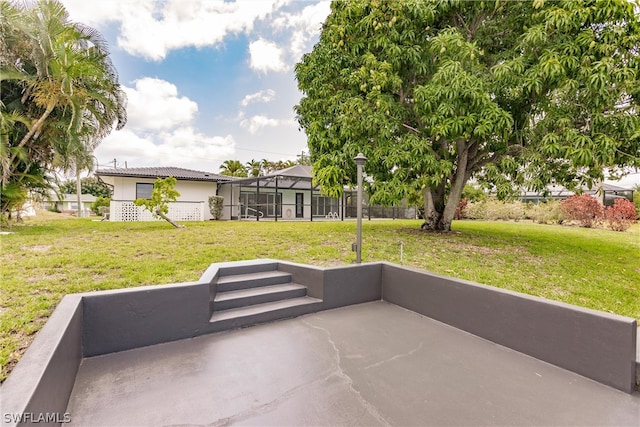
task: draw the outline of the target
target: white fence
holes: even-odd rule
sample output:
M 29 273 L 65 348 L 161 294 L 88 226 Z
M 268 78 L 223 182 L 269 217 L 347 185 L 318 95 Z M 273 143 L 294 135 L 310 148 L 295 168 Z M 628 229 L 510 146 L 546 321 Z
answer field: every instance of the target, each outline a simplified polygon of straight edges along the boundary
M 133 201 L 116 201 L 112 200 L 110 203 L 110 221 L 130 222 L 137 221 L 154 221 L 158 220 L 145 207 L 135 205 Z M 174 202 L 169 204 L 169 211 L 167 216 L 174 221 L 205 221 L 205 202 Z

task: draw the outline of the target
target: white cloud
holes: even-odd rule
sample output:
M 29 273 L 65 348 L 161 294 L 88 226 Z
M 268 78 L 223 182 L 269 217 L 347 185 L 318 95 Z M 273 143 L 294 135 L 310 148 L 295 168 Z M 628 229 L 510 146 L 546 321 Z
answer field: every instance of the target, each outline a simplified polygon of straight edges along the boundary
M 87 25 L 94 26 L 98 26 L 104 23 L 121 19 L 121 11 L 133 4 L 130 0 L 89 1 L 83 0 L 61 0 L 72 20 L 76 22 L 81 22 Z M 147 0 L 140 0 L 136 2 L 136 6 L 141 6 L 145 3 L 153 3 Z
M 141 136 L 130 130 L 125 129 L 113 132 L 95 149 L 95 154 L 102 165 L 117 159 L 119 166 L 124 166 L 126 161 L 129 167 L 160 166 L 176 166 L 213 172 L 217 171 L 219 163 L 225 159 L 233 157 L 235 150 L 235 141 L 231 135 L 210 137 L 197 132 L 192 127 L 183 127 L 158 135 L 151 135 Z
M 135 81 L 135 88 L 123 87 L 128 99 L 127 111 L 128 117 L 128 126 L 136 129 L 140 128 L 151 130 L 169 129 L 178 125 L 189 123 L 193 120 L 198 110 L 198 104 L 184 96 L 179 97 L 177 87 L 169 82 L 159 79 L 146 77 Z
M 257 134 L 260 130 L 266 127 L 293 126 L 296 124 L 295 120 L 289 119 L 277 119 L 269 118 L 263 115 L 255 115 L 249 119 L 245 119 L 241 121 L 240 125 L 245 128 L 253 135 Z
M 321 25 L 326 19 L 330 12 L 330 6 L 331 2 L 329 0 L 325 0 L 305 7 L 299 14 L 283 13 L 279 14 L 277 18 L 273 20 L 273 26 L 280 29 L 287 28 L 307 28 L 310 33 L 315 34 L 319 34 L 321 29 Z
M 254 36 L 262 35 L 273 40 L 274 34 L 266 35 L 264 31 L 276 32 L 281 40 L 280 46 L 261 38 L 252 43 L 250 64 L 252 69 L 260 72 L 285 71 L 298 61 L 303 53 L 309 50 L 320 32 L 322 24 L 330 12 L 330 1 L 324 0 L 307 6 L 296 13 L 287 12 L 285 7 L 294 0 L 238 0 L 234 1 L 214 0 L 118 0 L 97 1 L 76 0 L 61 0 L 74 20 L 100 28 L 109 24 L 118 26 L 117 45 L 131 54 L 156 61 L 164 59 L 169 51 L 187 47 L 221 46 L 228 35 L 257 32 Z
M 278 30 L 293 29 L 290 39 L 289 44 L 289 51 L 292 61 L 297 62 L 305 52 L 309 51 L 315 39 L 320 33 L 322 24 L 326 19 L 330 12 L 330 1 L 320 1 L 319 3 L 307 6 L 300 13 L 294 14 L 281 12 L 272 22 L 272 26 Z
M 285 71 L 289 68 L 282 59 L 285 51 L 273 42 L 261 38 L 249 44 L 250 62 L 249 64 L 251 69 L 265 73 L 269 71 Z
M 196 130 L 193 123 L 198 109 L 198 104 L 184 96 L 179 96 L 176 86 L 169 82 L 158 79 L 146 77 L 135 81 L 135 88 L 123 87 L 128 97 L 128 123 L 122 131 L 114 131 L 96 148 L 95 155 L 103 162 L 110 162 L 114 157 L 122 164 L 126 161 L 130 167 L 162 165 L 171 165 L 211 171 L 217 170 L 217 162 L 234 155 L 235 149 L 235 140 L 231 135 L 221 136 L 210 136 Z
M 240 102 L 241 106 L 245 107 L 252 103 L 266 103 L 270 102 L 275 98 L 276 92 L 272 89 L 268 89 L 266 90 L 262 90 L 258 92 L 251 94 L 246 95 Z
M 280 0 L 261 0 L 229 2 L 221 0 L 165 0 L 112 0 L 106 1 L 62 0 L 73 20 L 96 26 L 110 22 L 116 22 L 120 24 L 119 46 L 133 55 L 139 55 L 152 60 L 162 60 L 170 50 L 190 46 L 198 47 L 213 46 L 221 43 L 226 35 L 244 32 L 250 32 L 253 28 L 255 21 L 264 19 L 288 2 Z

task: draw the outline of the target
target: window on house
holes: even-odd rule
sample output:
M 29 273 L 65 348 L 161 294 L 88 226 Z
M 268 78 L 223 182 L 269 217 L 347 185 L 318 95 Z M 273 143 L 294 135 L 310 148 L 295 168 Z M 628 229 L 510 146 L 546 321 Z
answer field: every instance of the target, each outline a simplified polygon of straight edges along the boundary
M 339 206 L 339 200 L 334 198 L 313 194 L 313 216 L 325 216 L 331 213 L 334 214 L 339 214 L 340 209 Z
M 153 183 L 136 183 L 136 199 L 140 198 L 143 199 L 150 199 L 153 189 Z
M 282 201 L 282 193 L 275 193 L 271 192 L 267 193 L 261 193 L 258 195 L 254 192 L 246 192 L 242 191 L 240 195 L 241 213 L 242 216 L 252 216 L 256 215 L 256 211 L 262 212 L 265 217 L 272 217 L 276 216 L 281 217 Z

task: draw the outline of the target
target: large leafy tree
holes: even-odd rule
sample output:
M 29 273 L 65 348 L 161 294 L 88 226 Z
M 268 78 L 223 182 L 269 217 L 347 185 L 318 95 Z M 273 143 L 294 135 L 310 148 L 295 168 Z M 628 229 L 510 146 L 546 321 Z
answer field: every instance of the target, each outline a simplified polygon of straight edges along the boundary
M 115 70 L 110 61 L 106 44 L 98 32 L 88 27 L 70 21 L 64 7 L 55 0 L 42 0 L 35 4 L 0 2 L 0 27 L 2 34 L 0 41 L 0 78 L 2 97 L 0 155 L 2 166 L 2 190 L 17 187 L 24 192 L 24 184 L 34 180 L 25 180 L 26 172 L 37 166 L 37 170 L 47 172 L 58 166 L 65 170 L 74 170 L 78 173 L 85 168 L 93 150 L 114 127 L 121 129 L 126 122 L 125 97 L 120 87 Z M 3 198 L 2 213 L 10 208 Z
M 81 194 L 90 194 L 96 197 L 110 198 L 112 194 L 112 189 L 100 180 L 94 177 L 86 177 L 81 179 Z M 77 180 L 68 180 L 58 185 L 60 193 L 67 194 L 77 194 Z
M 472 176 L 492 186 L 501 197 L 520 186 L 539 189 L 551 182 L 591 185 L 603 178 L 603 170 L 639 166 L 640 132 L 638 101 L 640 94 L 640 27 L 636 4 L 625 0 L 595 1 L 401 1 L 355 0 L 333 2 L 317 46 L 296 65 L 297 82 L 304 96 L 296 108 L 299 122 L 307 135 L 317 181 L 328 195 L 339 196 L 344 186 L 355 182 L 354 156 L 361 151 L 369 158 L 365 167 L 374 203 L 391 203 L 419 193 L 424 201 L 426 229 L 448 231 L 465 184 Z

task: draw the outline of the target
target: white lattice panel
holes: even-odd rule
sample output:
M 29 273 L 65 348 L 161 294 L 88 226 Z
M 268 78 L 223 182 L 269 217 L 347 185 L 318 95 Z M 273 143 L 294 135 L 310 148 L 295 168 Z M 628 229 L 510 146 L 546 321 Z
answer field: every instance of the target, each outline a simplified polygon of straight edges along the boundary
M 168 217 L 176 221 L 199 221 L 204 220 L 203 204 L 199 203 L 182 203 L 176 202 L 170 204 L 169 207 Z
M 111 201 L 110 208 L 110 217 L 111 221 L 158 221 L 146 208 L 137 206 L 131 201 Z M 169 204 L 169 211 L 167 216 L 174 221 L 200 221 L 204 220 L 204 202 L 175 202 Z

